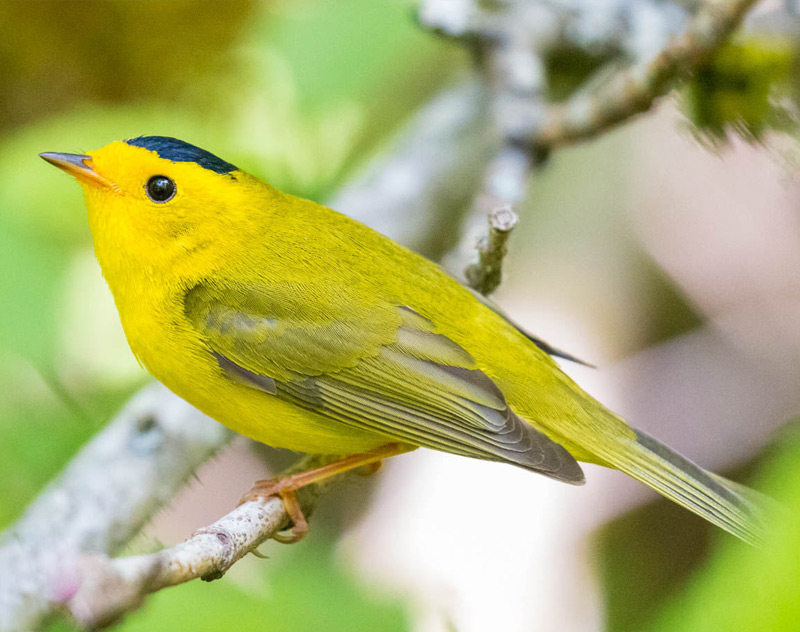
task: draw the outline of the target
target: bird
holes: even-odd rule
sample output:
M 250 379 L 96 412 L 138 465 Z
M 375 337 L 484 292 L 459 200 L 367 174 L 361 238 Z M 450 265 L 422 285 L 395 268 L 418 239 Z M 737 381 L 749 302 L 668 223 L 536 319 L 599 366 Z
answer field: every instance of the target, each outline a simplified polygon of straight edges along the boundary
M 139 136 L 81 154 L 46 152 L 39 156 L 73 176 L 83 189 L 96 257 L 112 293 L 130 349 L 143 367 L 181 398 L 236 432 L 273 447 L 336 456 L 328 465 L 278 479 L 257 482 L 247 497 L 280 496 L 293 523 L 288 534 L 276 538 L 289 543 L 303 538 L 309 528 L 295 494 L 299 488 L 352 468 L 379 466 L 382 459 L 423 447 L 467 457 L 510 464 L 574 486 L 586 482 L 581 462 L 617 469 L 751 545 L 761 541 L 764 523 L 760 505 L 749 489 L 707 471 L 625 421 L 579 387 L 553 358 L 571 357 L 523 330 L 495 305 L 445 272 L 440 266 L 353 219 L 314 202 L 285 193 L 204 149 L 169 136 Z

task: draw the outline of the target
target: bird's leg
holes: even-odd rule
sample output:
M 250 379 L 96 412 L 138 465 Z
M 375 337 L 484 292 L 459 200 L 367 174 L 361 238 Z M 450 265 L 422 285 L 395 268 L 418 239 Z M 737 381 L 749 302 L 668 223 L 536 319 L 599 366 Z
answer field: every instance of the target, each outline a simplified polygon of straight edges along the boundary
M 275 534 L 273 538 L 282 543 L 293 543 L 302 539 L 308 533 L 308 524 L 295 493 L 300 488 L 319 482 L 336 475 L 365 466 L 370 466 L 370 474 L 378 470 L 383 459 L 413 450 L 417 447 L 394 442 L 364 453 L 354 454 L 317 468 L 279 478 L 257 481 L 248 493 L 241 498 L 239 504 L 260 498 L 276 496 L 282 500 L 287 513 L 293 522 L 289 535 Z

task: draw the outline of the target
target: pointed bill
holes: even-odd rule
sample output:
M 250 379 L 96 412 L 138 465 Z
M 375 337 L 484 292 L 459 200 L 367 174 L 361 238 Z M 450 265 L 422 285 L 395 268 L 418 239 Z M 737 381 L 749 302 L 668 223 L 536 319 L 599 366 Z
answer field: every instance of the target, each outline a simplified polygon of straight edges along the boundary
M 70 174 L 80 181 L 90 184 L 104 186 L 111 186 L 111 182 L 97 173 L 94 169 L 92 163 L 92 158 L 87 155 L 51 152 L 39 153 L 44 160 Z

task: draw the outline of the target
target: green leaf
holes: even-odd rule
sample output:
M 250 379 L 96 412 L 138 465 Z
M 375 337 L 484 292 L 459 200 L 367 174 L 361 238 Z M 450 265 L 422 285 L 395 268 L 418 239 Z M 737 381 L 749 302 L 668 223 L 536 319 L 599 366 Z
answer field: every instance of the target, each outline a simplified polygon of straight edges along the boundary
M 796 91 L 797 51 L 795 42 L 785 38 L 750 37 L 742 40 L 730 42 L 721 47 L 707 63 L 698 68 L 684 90 L 683 107 L 700 139 L 716 143 L 724 141 L 730 133 L 735 133 L 750 141 L 759 141 L 768 129 L 788 129 L 789 118 L 777 99 Z
M 6 364 L 0 367 L 0 379 L 6 387 L 0 398 L 0 530 L 22 513 L 25 507 L 44 486 L 50 480 L 60 472 L 69 460 L 80 448 L 122 404 L 131 395 L 131 389 L 103 391 L 77 402 L 66 397 L 44 382 L 30 367 Z

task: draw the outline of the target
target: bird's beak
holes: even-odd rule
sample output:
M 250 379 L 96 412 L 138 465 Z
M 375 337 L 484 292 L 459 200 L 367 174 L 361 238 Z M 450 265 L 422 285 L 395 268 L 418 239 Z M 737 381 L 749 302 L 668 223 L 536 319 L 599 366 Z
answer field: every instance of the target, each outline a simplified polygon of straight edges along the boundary
M 91 156 L 78 154 L 48 152 L 38 154 L 41 158 L 53 165 L 63 170 L 81 181 L 91 184 L 103 186 L 111 186 L 111 182 L 97 173 L 93 168 Z

